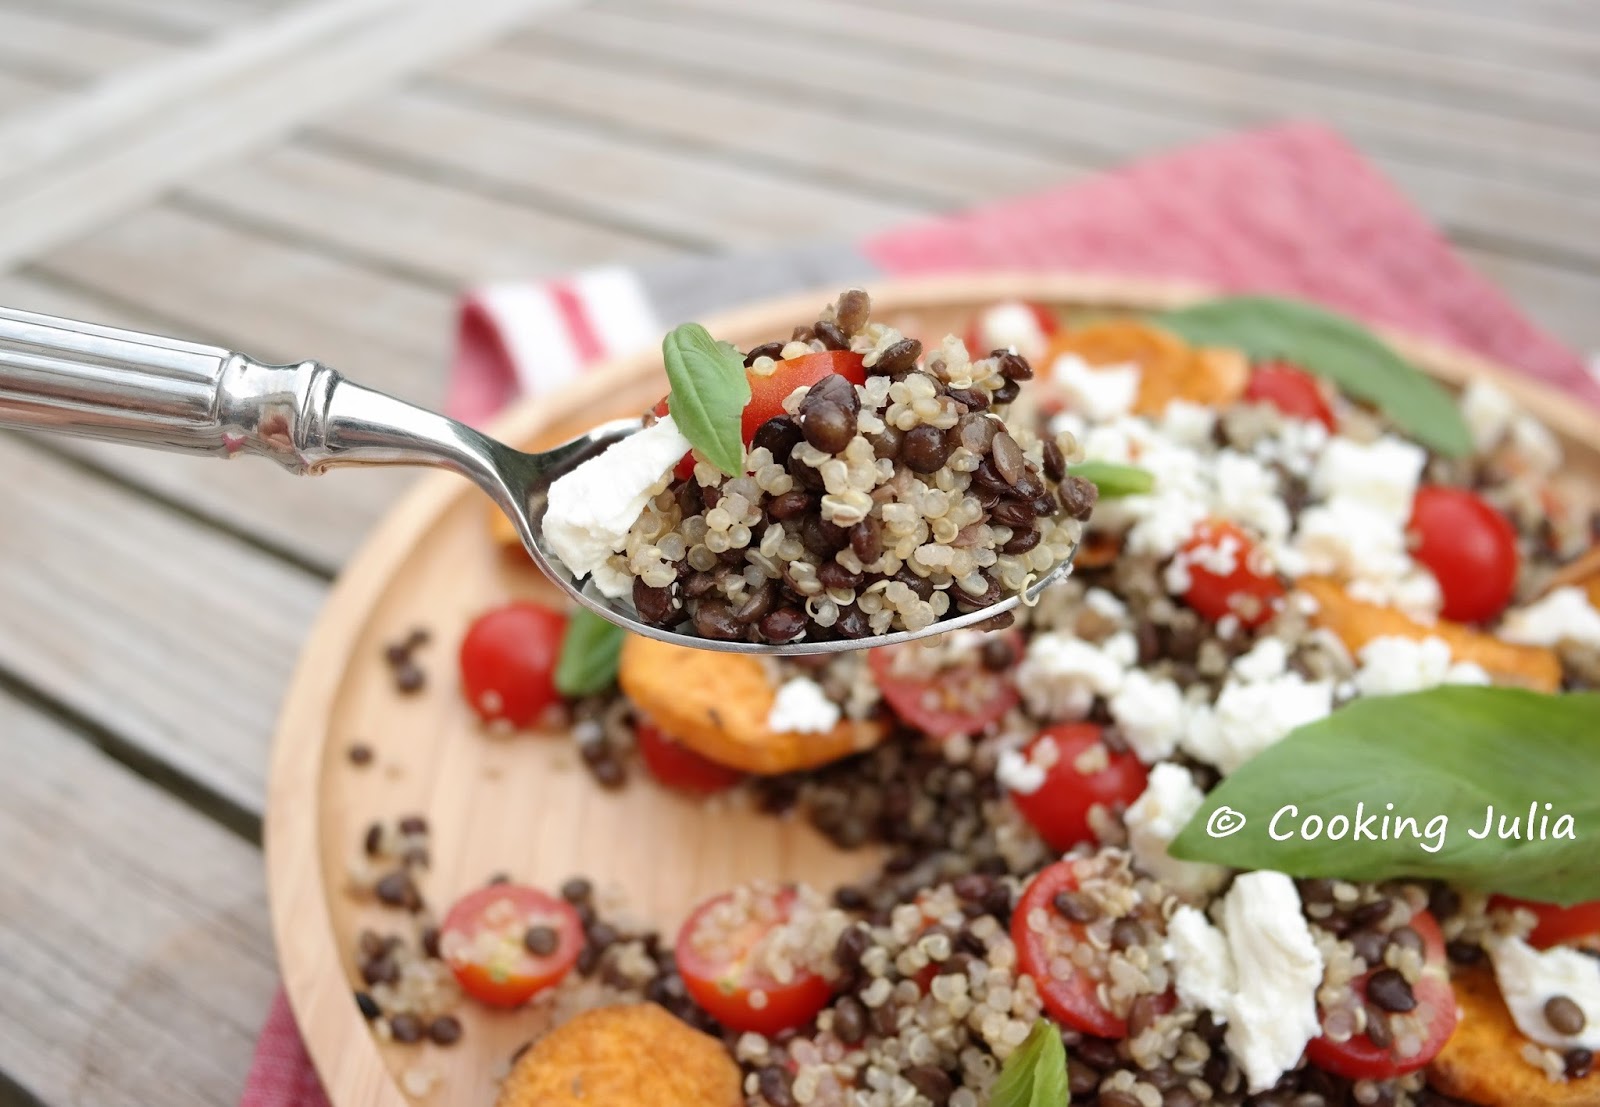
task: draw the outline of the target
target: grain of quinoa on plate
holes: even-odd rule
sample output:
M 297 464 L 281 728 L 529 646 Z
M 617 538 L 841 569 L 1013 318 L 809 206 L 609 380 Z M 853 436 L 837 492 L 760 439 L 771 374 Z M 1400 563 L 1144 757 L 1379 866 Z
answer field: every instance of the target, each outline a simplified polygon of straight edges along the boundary
M 1555 438 L 1488 382 L 1453 398 L 1413 376 L 1390 382 L 1363 369 L 1416 374 L 1353 325 L 1277 301 L 1241 298 L 1155 319 L 1063 324 L 1029 307 L 1042 350 L 1031 410 L 1010 412 L 1007 432 L 1046 469 L 1043 443 L 1102 482 L 1077 569 L 1004 628 L 825 658 L 763 660 L 631 639 L 597 651 L 593 616 L 575 615 L 567 638 L 588 644 L 558 679 L 586 762 L 604 787 L 668 787 L 809 821 L 843 848 L 884 843 L 889 859 L 869 881 L 825 890 L 764 881 L 726 890 L 665 936 L 577 881 L 562 892 L 578 919 L 543 956 L 577 966 L 532 1001 L 550 1022 L 583 1008 L 651 1001 L 721 1042 L 747 1107 L 974 1107 L 1032 1101 L 1125 1107 L 1574 1106 L 1599 1104 L 1600 878 L 1570 831 L 1600 825 L 1593 783 L 1600 771 L 1600 576 L 1594 489 L 1564 485 Z M 1225 839 L 1203 833 L 1219 812 L 1248 815 L 1248 827 Z M 711 1067 L 699 1094 L 716 1103 L 729 1075 Z M 969 364 L 959 341 L 946 341 L 946 365 Z M 472 993 L 470 964 L 451 967 Z

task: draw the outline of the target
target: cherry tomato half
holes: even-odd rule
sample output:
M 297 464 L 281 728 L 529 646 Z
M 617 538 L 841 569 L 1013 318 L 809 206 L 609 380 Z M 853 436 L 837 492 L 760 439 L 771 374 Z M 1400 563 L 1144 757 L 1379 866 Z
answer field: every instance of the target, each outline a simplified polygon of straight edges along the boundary
M 995 349 L 1015 348 L 1024 358 L 1035 359 L 1045 355 L 1049 340 L 1060 328 L 1059 320 L 1050 310 L 1039 304 L 1019 299 L 995 304 L 981 311 L 973 320 L 964 337 L 964 343 L 972 359 L 986 357 Z
M 1255 543 L 1235 524 L 1222 520 L 1207 520 L 1200 524 L 1178 555 L 1186 565 L 1190 583 L 1184 594 L 1185 601 L 1201 615 L 1215 623 L 1230 613 L 1248 628 L 1258 627 L 1272 617 L 1286 590 L 1276 575 L 1259 573 L 1251 564 Z
M 868 652 L 869 667 L 883 696 L 900 718 L 935 739 L 975 734 L 1001 718 L 1020 698 L 1011 673 L 1023 654 L 1023 640 L 1017 631 L 1008 631 L 999 639 L 1008 645 L 1010 662 L 999 670 L 990 669 L 977 653 L 968 661 L 925 675 L 904 675 L 896 671 L 896 657 L 904 650 L 919 650 L 925 647 L 914 644 L 877 648 Z
M 770 1036 L 808 1023 L 829 1001 L 832 989 L 820 975 L 797 966 L 788 982 L 779 982 L 761 963 L 766 939 L 775 929 L 790 921 L 797 906 L 793 888 L 774 889 L 750 886 L 735 893 L 725 893 L 705 901 L 688 917 L 676 940 L 675 959 L 690 997 L 725 1026 L 737 1032 L 749 1031 Z
M 1094 747 L 1103 745 L 1103 727 L 1094 723 L 1067 723 L 1046 728 L 1025 747 L 1024 755 L 1036 764 L 1053 757 L 1041 786 L 1031 793 L 1011 792 L 1011 800 L 1055 852 L 1063 852 L 1079 843 L 1094 839 L 1088 814 L 1093 805 L 1131 804 L 1142 794 L 1148 782 L 1146 769 L 1133 752 L 1106 752 L 1106 767 L 1088 773 L 1080 772 L 1074 762 Z M 1054 753 L 1046 753 L 1046 742 Z
M 744 778 L 742 773 L 706 758 L 664 733 L 652 723 L 641 721 L 635 726 L 635 741 L 642 760 L 653 776 L 665 786 L 697 795 L 710 795 L 732 788 Z
M 1536 948 L 1543 949 L 1580 939 L 1600 937 L 1600 900 L 1564 907 L 1498 895 L 1491 898 L 1490 908 L 1519 908 L 1528 910 L 1537 916 L 1538 921 L 1527 941 Z
M 741 421 L 742 440 L 748 446 L 760 426 L 771 418 L 785 414 L 783 400 L 797 388 L 808 387 L 829 374 L 836 373 L 856 384 L 864 384 L 866 375 L 863 355 L 847 351 L 822 351 L 780 361 L 771 375 L 761 376 L 747 370 L 747 379 L 751 388 L 751 397 L 743 410 Z M 692 453 L 686 453 L 674 470 L 675 479 L 686 480 L 693 474 L 694 462 Z M 669 401 L 665 397 L 654 406 L 653 412 L 658 418 L 669 413 Z
M 567 621 L 565 614 L 531 602 L 518 601 L 485 612 L 471 624 L 460 648 L 459 661 L 463 692 L 470 706 L 486 723 L 503 720 L 519 728 L 533 724 L 561 698 L 554 685 L 554 674 Z
M 1397 1042 L 1380 1048 L 1364 1032 L 1341 1043 L 1320 1035 L 1307 1045 L 1307 1056 L 1312 1063 L 1332 1073 L 1353 1080 L 1388 1080 L 1419 1070 L 1435 1057 L 1453 1032 L 1457 1021 L 1457 1009 L 1445 959 L 1444 942 L 1437 922 L 1429 912 L 1423 911 L 1414 916 L 1409 925 L 1422 937 L 1424 945 L 1424 974 L 1411 988 L 1417 1004 L 1412 1014 L 1422 1019 L 1423 1029 L 1421 1048 L 1411 1055 L 1399 1056 Z M 1375 969 L 1354 980 L 1351 985 L 1365 1002 L 1367 982 Z
M 560 982 L 575 965 L 585 941 L 581 920 L 571 905 L 530 886 L 499 884 L 477 889 L 458 900 L 447 914 L 440 931 L 440 951 L 464 991 L 481 1002 L 498 1007 L 518 1007 L 539 992 Z
M 1284 415 L 1320 423 L 1331 432 L 1336 429 L 1335 418 L 1318 378 L 1299 368 L 1284 362 L 1266 362 L 1254 367 L 1243 395 L 1244 401 L 1270 404 Z
M 1075 948 L 1094 948 L 1087 935 L 1087 925 L 1067 919 L 1053 904 L 1058 894 L 1079 889 L 1079 861 L 1067 860 L 1054 863 L 1036 874 L 1025 889 L 1011 918 L 1011 935 L 1016 946 L 1020 971 L 1033 978 L 1047 1013 L 1057 1021 L 1079 1031 L 1104 1038 L 1120 1039 L 1128 1036 L 1127 1022 L 1105 1007 L 1098 998 L 1098 987 L 1108 970 L 1097 965 L 1082 966 L 1071 958 Z M 1164 1014 L 1176 1004 L 1170 994 L 1156 998 L 1156 1014 Z M 1042 912 L 1046 921 L 1043 930 L 1034 929 L 1029 921 Z
M 1459 622 L 1481 622 L 1495 618 L 1510 603 L 1520 566 L 1514 527 L 1502 514 L 1470 490 L 1445 486 L 1424 486 L 1416 493 L 1407 532 L 1413 556 L 1434 575 L 1442 595 L 1442 617 Z

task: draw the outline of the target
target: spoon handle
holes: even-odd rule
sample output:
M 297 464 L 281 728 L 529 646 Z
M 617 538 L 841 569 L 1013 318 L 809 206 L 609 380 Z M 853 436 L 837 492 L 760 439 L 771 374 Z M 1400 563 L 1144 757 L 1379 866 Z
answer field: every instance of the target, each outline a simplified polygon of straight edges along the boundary
M 335 464 L 441 464 L 475 476 L 484 468 L 484 439 L 455 421 L 345 380 L 338 372 L 313 360 L 286 366 L 268 365 L 219 347 L 0 307 L 0 427 L 44 430 L 221 457 L 250 453 L 265 456 L 296 473 L 313 473 Z

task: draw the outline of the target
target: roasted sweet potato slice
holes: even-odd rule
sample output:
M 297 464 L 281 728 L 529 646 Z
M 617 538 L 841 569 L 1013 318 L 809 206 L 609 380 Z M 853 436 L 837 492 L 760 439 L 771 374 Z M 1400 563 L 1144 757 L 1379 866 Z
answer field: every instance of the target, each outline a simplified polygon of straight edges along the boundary
M 657 1005 L 645 1003 L 592 1009 L 555 1028 L 525 1051 L 503 1085 L 496 1107 L 633 1107 L 646 1102 L 655 1107 L 740 1107 L 744 1102 L 739 1068 L 720 1041 L 693 1029 Z
M 1600 1074 L 1558 1083 L 1551 1081 L 1521 1055 L 1527 1039 L 1519 1032 L 1503 1002 L 1491 970 L 1480 968 L 1456 974 L 1452 981 L 1461 1015 L 1456 1030 L 1428 1069 L 1428 1081 L 1436 1090 L 1482 1107 L 1594 1107 L 1600 1103 Z
M 701 755 L 724 765 L 758 774 L 776 774 L 820 765 L 876 745 L 888 729 L 878 720 L 856 721 L 845 719 L 825 733 L 774 732 L 766 723 L 777 694 L 761 661 L 754 657 L 678 646 L 633 635 L 624 643 L 618 679 L 623 693 L 663 731 Z
M 1562 677 L 1560 661 L 1554 651 L 1541 647 L 1512 644 L 1466 626 L 1441 619 L 1432 625 L 1420 623 L 1399 610 L 1352 598 L 1342 585 L 1327 577 L 1303 577 L 1296 582 L 1296 588 L 1316 600 L 1318 608 L 1312 617 L 1316 624 L 1332 631 L 1353 655 L 1370 641 L 1379 637 L 1394 636 L 1420 640 L 1431 636 L 1445 640 L 1456 660 L 1473 662 L 1486 670 L 1497 683 L 1515 684 L 1547 692 L 1559 691 Z
M 1249 366 L 1244 354 L 1234 350 L 1191 347 L 1176 335 L 1142 321 L 1121 319 L 1098 322 L 1064 332 L 1051 341 L 1046 366 L 1062 354 L 1072 353 L 1092 366 L 1137 365 L 1142 372 L 1133 410 L 1140 415 L 1158 416 L 1174 399 L 1212 406 L 1222 406 L 1239 398 L 1248 382 Z

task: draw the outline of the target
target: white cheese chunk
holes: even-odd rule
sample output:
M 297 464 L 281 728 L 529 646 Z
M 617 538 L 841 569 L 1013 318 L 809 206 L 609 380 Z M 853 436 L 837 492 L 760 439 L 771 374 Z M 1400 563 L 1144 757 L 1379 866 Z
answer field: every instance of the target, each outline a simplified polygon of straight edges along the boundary
M 1133 668 L 1126 673 L 1121 685 L 1108 702 L 1110 712 L 1127 744 L 1141 760 L 1148 764 L 1162 760 L 1174 752 L 1187 724 L 1187 711 L 1182 692 L 1172 680 L 1152 676 L 1141 669 Z
M 1043 786 L 1048 774 L 1048 768 L 1017 749 L 1006 749 L 1000 753 L 996 766 L 996 780 L 1011 793 L 1027 795 L 1036 792 Z
M 1330 681 L 1307 681 L 1297 673 L 1288 672 L 1266 681 L 1246 682 L 1230 677 L 1213 705 L 1192 707 L 1189 728 L 1180 742 L 1183 749 L 1196 758 L 1216 767 L 1225 774 L 1230 773 L 1301 725 L 1321 719 L 1331 712 L 1333 687 Z
M 1137 645 L 1130 633 L 1118 632 L 1098 646 L 1069 634 L 1051 633 L 1036 635 L 1029 643 L 1026 655 L 1016 670 L 1017 685 L 1031 712 L 1037 716 L 1050 720 L 1082 718 L 1090 711 L 1095 695 L 1112 696 L 1120 689 L 1128 668 L 1137 661 Z
M 1131 410 L 1139 389 L 1140 371 L 1136 365 L 1092 366 L 1076 355 L 1064 353 L 1052 366 L 1049 379 L 1070 408 L 1092 422 L 1100 422 L 1127 415 Z
M 1048 340 L 1037 316 L 1027 304 L 1016 301 L 1007 301 L 995 305 L 982 312 L 978 319 L 977 336 L 980 348 L 968 352 L 972 358 L 988 357 L 990 350 L 1010 348 L 1028 359 L 1036 359 L 1045 354 Z
M 1600 961 L 1567 946 L 1538 951 L 1520 938 L 1504 937 L 1493 941 L 1488 948 L 1502 995 L 1519 1030 L 1532 1041 L 1564 1051 L 1576 1048 L 1600 1051 Z M 1544 1014 L 1546 1002 L 1557 996 L 1566 996 L 1579 1006 L 1585 1017 L 1585 1026 L 1578 1034 L 1561 1035 L 1550 1025 Z
M 1507 613 L 1497 631 L 1498 636 L 1510 642 L 1529 645 L 1554 646 L 1566 639 L 1600 649 L 1600 612 L 1590 603 L 1586 593 L 1577 586 L 1567 586 L 1555 589 L 1534 603 Z
M 809 678 L 797 677 L 788 680 L 779 687 L 767 719 L 768 729 L 778 733 L 825 733 L 831 730 L 840 722 L 841 708 L 828 698 L 821 686 Z
M 595 583 L 607 597 L 625 595 L 632 581 L 620 571 L 601 572 L 609 558 L 624 547 L 629 530 L 640 515 L 653 490 L 691 446 L 668 416 L 620 441 L 559 479 L 550 487 L 543 525 L 544 535 L 554 553 L 574 576 L 595 575 Z
M 1475 448 L 1480 453 L 1489 451 L 1504 438 L 1518 412 L 1517 406 L 1507 393 L 1485 378 L 1474 378 L 1464 389 L 1460 399 L 1461 412 L 1472 436 Z
M 1146 789 L 1126 811 L 1125 818 L 1131 852 L 1140 868 L 1180 895 L 1191 899 L 1202 900 L 1220 889 L 1228 880 L 1229 870 L 1222 866 L 1173 858 L 1168 851 L 1169 845 L 1203 803 L 1205 797 L 1188 770 L 1172 762 L 1164 762 L 1154 766 L 1149 775 Z
M 1260 871 L 1240 875 L 1222 901 L 1219 930 L 1196 907 L 1180 906 L 1169 921 L 1166 953 L 1173 966 L 1178 994 L 1183 1001 L 1210 1010 L 1215 1018 L 1226 1023 L 1225 1043 L 1246 1075 L 1250 1092 L 1264 1091 L 1298 1063 L 1308 1042 L 1321 1033 L 1314 995 L 1323 978 L 1324 963 L 1304 917 L 1299 897 L 1291 879 L 1280 873 Z
M 1489 684 L 1491 679 L 1483 667 L 1471 662 L 1454 662 L 1447 643 L 1434 635 L 1418 640 L 1396 636 L 1379 636 L 1366 643 L 1359 652 L 1360 666 L 1354 677 L 1355 688 L 1363 696 L 1400 694 L 1424 690 L 1444 684 Z
M 1402 525 L 1409 517 L 1413 499 L 1426 459 L 1426 452 L 1420 447 L 1392 435 L 1385 435 L 1370 443 L 1360 443 L 1348 438 L 1336 437 L 1327 444 L 1312 475 L 1311 488 L 1326 498 L 1351 498 L 1366 504 Z

